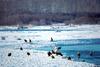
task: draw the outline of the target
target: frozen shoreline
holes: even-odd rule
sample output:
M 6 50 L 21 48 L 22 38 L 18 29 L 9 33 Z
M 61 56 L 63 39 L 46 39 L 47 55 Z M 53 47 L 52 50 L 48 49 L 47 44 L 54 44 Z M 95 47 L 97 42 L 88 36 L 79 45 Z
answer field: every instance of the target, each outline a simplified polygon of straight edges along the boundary
M 62 40 L 63 43 L 63 40 L 78 39 L 91 39 L 100 38 L 100 25 L 81 25 L 83 26 L 67 27 L 66 26 L 64 27 L 62 26 L 59 28 L 53 31 L 0 31 L 0 37 L 5 37 L 5 40 L 2 40 L 2 38 L 0 38 L 0 67 L 95 67 L 95 65 L 93 64 L 88 63 L 84 62 L 70 61 L 66 59 L 64 59 L 60 57 L 59 56 L 54 59 L 53 59 L 50 57 L 48 57 L 47 52 L 38 51 L 32 50 L 35 48 L 43 46 L 49 45 L 49 42 L 52 46 L 53 45 L 55 44 L 51 42 L 50 41 L 51 36 L 54 40 Z M 51 29 L 51 27 L 47 26 L 46 27 L 42 26 L 38 27 L 37 25 L 36 27 L 33 28 L 36 29 L 34 28 L 41 29 Z M 27 39 L 29 41 L 30 38 L 32 40 L 32 44 L 26 43 L 25 44 L 24 39 Z M 66 30 L 67 28 L 67 30 L 71 29 L 71 31 L 65 31 L 57 32 L 56 30 L 60 30 L 58 29 L 62 29 Z M 19 47 L 20 49 L 20 47 L 27 48 L 29 49 L 20 50 Z M 11 53 L 13 54 L 9 57 L 8 58 L 8 53 L 12 52 Z M 30 52 L 30 56 L 27 55 L 27 52 Z M 13 28 L 12 26 L 11 29 Z M 17 40 L 20 39 L 22 40 Z
M 5 32 L 0 31 L 0 36 L 4 36 L 8 37 L 8 36 L 12 37 L 12 36 L 16 37 L 29 39 L 29 38 L 35 41 L 50 41 L 51 36 L 54 40 L 58 40 L 73 39 L 85 39 L 96 38 L 100 38 L 100 34 L 99 36 L 100 30 L 100 25 L 82 25 L 80 26 L 71 27 L 69 26 L 38 26 L 32 27 L 33 30 L 36 29 L 37 30 L 46 29 L 47 31 L 3 31 Z M 57 30 L 66 30 L 64 31 L 58 31 L 57 33 Z M 0 27 L 0 28 L 4 29 L 6 27 L 2 28 L 4 27 Z M 53 31 L 49 31 L 47 30 L 52 30 L 53 28 Z M 12 29 L 13 29 L 13 27 L 9 28 Z M 9 39 L 11 39 L 10 37 Z
M 6 49 L 2 48 L 1 50 L 0 48 L 0 67 L 95 67 L 95 65 L 93 64 L 88 63 L 84 62 L 80 62 L 72 61 L 66 59 L 62 59 L 62 57 L 60 56 L 56 56 L 55 59 L 53 59 L 50 57 L 48 57 L 47 52 L 36 51 L 32 50 L 25 50 L 27 49 L 22 50 L 16 49 L 18 50 L 10 49 Z M 11 53 L 13 54 L 9 57 L 8 58 L 8 53 L 12 52 Z M 28 57 L 27 52 L 31 53 L 30 54 Z

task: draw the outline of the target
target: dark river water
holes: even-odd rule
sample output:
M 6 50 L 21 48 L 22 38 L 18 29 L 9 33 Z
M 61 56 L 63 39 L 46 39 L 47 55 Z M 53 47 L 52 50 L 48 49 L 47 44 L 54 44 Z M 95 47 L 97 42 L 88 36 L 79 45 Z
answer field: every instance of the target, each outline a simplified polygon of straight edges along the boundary
M 70 56 L 72 60 L 77 61 L 81 61 L 91 63 L 93 63 L 97 65 L 100 65 L 100 39 L 71 39 L 73 40 L 69 40 L 57 41 L 53 41 L 57 44 L 54 45 L 62 48 L 61 49 L 60 51 L 62 52 L 62 54 L 68 57 Z M 49 46 L 46 46 L 38 48 L 36 50 L 51 51 L 53 48 Z M 80 57 L 78 60 L 77 52 L 80 52 Z M 92 52 L 92 56 L 90 55 Z

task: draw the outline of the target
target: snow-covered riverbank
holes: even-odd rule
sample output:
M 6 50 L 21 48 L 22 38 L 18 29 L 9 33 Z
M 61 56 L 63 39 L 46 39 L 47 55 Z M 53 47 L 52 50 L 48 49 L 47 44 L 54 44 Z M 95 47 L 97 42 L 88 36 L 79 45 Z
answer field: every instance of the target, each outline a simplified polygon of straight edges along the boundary
M 60 56 L 56 56 L 55 59 L 53 59 L 50 57 L 48 57 L 47 52 L 43 52 L 39 51 L 41 52 L 32 50 L 24 49 L 23 50 L 17 49 L 18 50 L 11 49 L 7 49 L 3 48 L 1 49 L 0 50 L 0 67 L 94 67 L 95 65 L 94 64 L 90 64 L 85 62 L 77 62 L 65 59 L 64 59 Z M 11 56 L 8 56 L 8 53 L 11 53 Z M 27 52 L 31 53 L 29 54 L 31 55 L 27 55 Z
M 55 27 L 47 26 L 37 26 L 30 29 L 34 29 L 32 30 L 37 29 L 37 30 L 42 29 L 47 29 L 46 31 L 0 31 L 0 67 L 96 67 L 94 66 L 96 65 L 85 62 L 73 61 L 67 60 L 67 58 L 63 58 L 59 56 L 56 56 L 55 59 L 53 59 L 50 57 L 48 57 L 47 52 L 42 51 L 38 51 L 34 50 L 34 48 L 46 46 L 53 46 L 51 45 L 55 46 L 55 41 L 60 40 L 62 44 L 63 40 L 68 40 L 70 41 L 72 39 L 91 39 L 100 38 L 100 25 L 83 25 L 81 26 L 70 27 L 68 26 L 58 26 L 60 27 L 54 26 Z M 32 42 L 33 43 L 25 43 L 24 39 L 26 39 L 28 42 L 30 38 Z M 51 37 L 53 38 L 54 42 L 52 42 L 50 41 Z M 18 49 L 21 47 L 23 47 L 23 50 Z M 8 53 L 11 53 L 11 56 L 8 56 Z M 31 55 L 27 55 L 27 52 L 31 53 L 29 54 Z M 58 30 L 64 30 L 62 31 L 56 31 Z M 52 31 L 47 31 L 48 29 L 50 30 Z M 12 29 L 13 29 L 13 27 L 9 28 Z M 0 28 L 1 29 L 6 29 L 4 28 Z M 51 30 L 52 28 L 54 30 Z M 76 42 L 75 40 L 76 44 L 78 41 Z M 6 28 L 8 28 L 7 26 Z M 89 49 L 88 47 L 87 49 Z M 99 50 L 99 47 L 98 48 Z
M 30 28 L 33 30 L 34 30 L 34 29 L 38 31 L 4 31 L 5 32 L 0 31 L 0 36 L 7 36 L 5 37 L 10 36 L 9 40 L 10 39 L 14 38 L 13 37 L 13 35 L 15 39 L 15 37 L 22 38 L 28 38 L 29 40 L 29 38 L 35 41 L 39 41 L 37 40 L 42 41 L 40 40 L 44 41 L 42 40 L 46 41 L 50 41 L 51 36 L 54 40 L 58 40 L 73 39 L 80 39 L 95 38 L 100 38 L 100 34 L 99 36 L 100 30 L 100 25 L 84 25 L 80 26 L 71 27 L 67 26 L 58 26 L 60 27 L 56 26 L 51 27 L 53 26 L 37 26 Z M 46 31 L 42 30 L 44 29 L 48 29 Z M 58 31 L 57 33 L 57 30 L 64 30 L 62 31 Z M 53 31 L 48 31 L 48 30 L 52 30 Z M 13 30 L 13 27 L 12 28 Z M 42 31 L 39 31 L 40 30 Z

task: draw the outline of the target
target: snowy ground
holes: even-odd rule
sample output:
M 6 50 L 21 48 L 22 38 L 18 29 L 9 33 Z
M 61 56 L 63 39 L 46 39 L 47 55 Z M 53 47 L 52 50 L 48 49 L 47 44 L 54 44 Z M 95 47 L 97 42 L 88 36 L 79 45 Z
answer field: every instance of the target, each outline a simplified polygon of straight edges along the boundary
M 80 26 L 73 26 L 75 27 L 63 26 L 58 27 L 56 26 L 36 26 L 28 29 L 30 30 L 34 29 L 38 30 L 42 29 L 51 30 L 53 31 L 0 31 L 0 37 L 5 37 L 6 39 L 4 40 L 0 39 L 0 67 L 93 67 L 96 65 L 84 62 L 80 62 L 72 61 L 67 60 L 67 58 L 65 59 L 61 58 L 63 57 L 58 56 L 57 55 L 55 59 L 51 59 L 53 58 L 47 56 L 47 52 L 41 51 L 37 51 L 33 49 L 39 47 L 43 46 L 48 45 L 49 42 L 52 46 L 53 45 L 55 44 L 51 42 L 50 41 L 51 36 L 54 40 L 58 40 L 75 39 L 79 39 L 96 38 L 100 38 L 100 25 L 84 25 Z M 32 41 L 31 45 L 30 43 L 26 43 L 25 44 L 24 39 L 28 39 L 27 40 L 31 39 Z M 8 53 L 12 53 L 13 54 L 9 57 L 8 58 Z M 21 47 L 25 48 L 22 50 L 18 49 Z M 30 54 L 28 57 L 27 52 L 30 52 Z M 13 29 L 13 27 L 10 27 L 10 29 Z M 4 28 L 0 28 L 1 29 L 5 29 L 5 26 Z M 20 38 L 22 40 L 17 40 Z M 62 29 L 64 31 L 61 31 Z M 7 26 L 6 29 L 8 28 Z M 58 31 L 59 29 L 60 31 Z
M 78 62 L 72 61 L 65 59 L 63 59 L 59 56 L 54 59 L 53 59 L 50 57 L 48 57 L 46 52 L 41 52 L 37 51 L 27 50 L 26 49 L 21 51 L 22 50 L 17 49 L 19 50 L 9 49 L 4 50 L 6 49 L 0 49 L 0 67 L 95 67 L 93 66 L 95 65 L 84 62 Z M 11 51 L 12 55 L 13 56 L 8 57 L 8 53 L 10 53 Z M 30 54 L 28 57 L 27 52 L 30 52 Z

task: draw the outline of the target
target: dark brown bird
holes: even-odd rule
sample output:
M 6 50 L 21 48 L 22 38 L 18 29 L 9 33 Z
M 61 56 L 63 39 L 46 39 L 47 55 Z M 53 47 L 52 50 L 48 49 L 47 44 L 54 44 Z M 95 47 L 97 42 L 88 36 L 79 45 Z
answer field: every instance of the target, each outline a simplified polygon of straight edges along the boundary
M 51 55 L 52 59 L 56 58 L 52 55 L 52 57 Z
M 28 40 L 24 39 L 25 42 L 28 42 L 26 41 Z
M 53 39 L 51 36 L 51 41 L 52 43 Z
M 28 51 L 27 53 L 28 57 L 30 54 Z
M 77 52 L 78 59 L 79 59 L 81 54 L 79 53 L 81 52 Z
M 11 53 L 8 53 L 9 58 L 11 55 Z
M 20 50 L 23 50 L 22 46 L 21 48 L 20 46 Z
M 71 57 L 69 55 L 68 60 L 71 60 Z
M 93 52 L 91 50 L 90 55 L 91 56 L 93 56 Z
M 53 55 L 52 54 L 49 50 L 48 55 L 49 56 Z
M 30 44 L 32 42 L 30 38 L 29 40 Z

